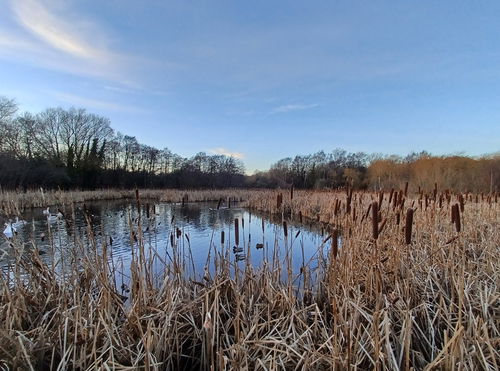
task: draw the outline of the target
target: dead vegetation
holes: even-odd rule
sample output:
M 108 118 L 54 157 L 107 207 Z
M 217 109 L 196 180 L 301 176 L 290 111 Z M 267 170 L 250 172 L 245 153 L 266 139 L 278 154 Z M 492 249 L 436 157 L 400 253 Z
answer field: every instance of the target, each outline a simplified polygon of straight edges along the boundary
M 111 263 L 111 249 L 105 245 L 95 247 L 80 245 L 79 250 L 64 257 L 54 254 L 51 263 L 42 262 L 35 247 L 13 243 L 18 263 L 4 270 L 0 284 L 0 359 L 11 367 L 65 369 L 244 369 L 267 370 L 290 369 L 432 369 L 495 370 L 499 368 L 500 318 L 500 209 L 496 195 L 453 194 L 439 191 L 412 195 L 404 189 L 385 193 L 280 191 L 235 191 L 229 196 L 245 199 L 248 207 L 265 213 L 281 215 L 284 222 L 294 219 L 323 224 L 325 242 L 318 247 L 316 281 L 310 280 L 312 265 L 306 263 L 295 278 L 289 271 L 287 280 L 281 273 L 289 270 L 287 258 L 273 258 L 254 268 L 244 260 L 238 263 L 231 258 L 223 237 L 213 248 L 207 260 L 214 273 L 205 272 L 204 277 L 187 277 L 182 271 L 186 263 L 178 252 L 177 239 L 172 238 L 167 250 L 171 259 L 164 259 L 162 253 L 148 250 L 140 234 L 130 267 L 127 300 L 120 294 L 116 276 L 120 268 Z M 164 200 L 180 202 L 187 192 L 170 191 L 158 197 Z M 186 201 L 222 197 L 220 192 L 212 195 L 188 192 Z M 156 261 L 165 265 L 160 274 L 151 268 Z M 138 227 L 131 221 L 131 231 Z

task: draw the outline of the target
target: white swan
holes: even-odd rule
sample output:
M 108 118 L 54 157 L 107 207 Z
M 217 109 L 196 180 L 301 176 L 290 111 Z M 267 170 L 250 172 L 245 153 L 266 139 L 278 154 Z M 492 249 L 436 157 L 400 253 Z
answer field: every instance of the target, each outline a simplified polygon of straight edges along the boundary
M 48 207 L 42 211 L 43 213 L 43 215 L 48 216 L 50 216 L 50 207 Z
M 25 225 L 26 224 L 28 223 L 24 220 L 19 219 L 19 217 L 16 217 L 16 221 L 13 223 L 11 223 L 13 228 L 19 228 Z
M 15 233 L 17 233 L 17 231 L 15 227 L 13 227 L 11 223 L 6 223 L 4 224 L 5 228 L 3 232 L 3 233 L 8 239 L 12 239 Z

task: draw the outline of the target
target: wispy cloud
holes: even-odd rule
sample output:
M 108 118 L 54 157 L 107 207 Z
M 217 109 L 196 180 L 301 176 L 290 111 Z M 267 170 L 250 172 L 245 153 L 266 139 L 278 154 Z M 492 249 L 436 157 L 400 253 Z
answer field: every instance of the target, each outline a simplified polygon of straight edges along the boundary
M 285 112 L 304 110 L 315 108 L 319 106 L 319 104 L 288 104 L 290 105 L 285 105 L 279 106 L 275 108 L 270 112 L 272 113 L 287 113 Z
M 209 151 L 214 154 L 218 154 L 239 159 L 243 159 L 245 157 L 243 153 L 230 151 L 230 150 L 220 147 L 212 149 Z
M 139 62 L 140 57 L 129 56 L 114 49 L 108 32 L 91 19 L 86 19 L 69 8 L 69 3 L 61 1 L 10 0 L 10 9 L 6 9 L 10 16 L 9 23 L 0 30 L 0 57 L 17 60 L 27 64 L 73 74 L 78 76 L 93 77 L 110 81 L 133 89 L 138 85 L 130 77 L 130 69 Z
M 14 13 L 22 26 L 48 45 L 71 55 L 92 60 L 99 62 L 104 61 L 112 57 L 111 53 L 104 48 L 96 47 L 97 42 L 91 43 L 89 37 L 85 33 L 95 26 L 87 22 L 86 26 L 87 30 L 82 32 L 82 26 L 81 22 L 74 23 L 75 19 L 64 19 L 58 17 L 39 1 L 31 0 L 16 0 L 11 2 Z

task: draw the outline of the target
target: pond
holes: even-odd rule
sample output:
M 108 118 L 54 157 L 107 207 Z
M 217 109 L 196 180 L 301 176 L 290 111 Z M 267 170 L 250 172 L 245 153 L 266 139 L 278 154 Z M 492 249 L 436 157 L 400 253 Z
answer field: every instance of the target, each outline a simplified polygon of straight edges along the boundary
M 273 219 L 250 211 L 237 205 L 217 209 L 217 203 L 195 203 L 177 204 L 156 202 L 142 205 L 139 214 L 136 204 L 129 200 L 89 202 L 62 209 L 63 217 L 57 218 L 57 208 L 50 209 L 51 215 L 48 219 L 41 209 L 34 209 L 21 216 L 26 224 L 19 223 L 13 240 L 8 240 L 4 235 L 0 236 L 0 264 L 4 272 L 14 262 L 12 243 L 23 245 L 26 250 L 33 249 L 32 240 L 41 254 L 41 258 L 47 262 L 68 260 L 75 256 L 75 252 L 101 252 L 105 243 L 112 263 L 125 277 L 134 253 L 137 254 L 141 233 L 144 249 L 150 256 L 155 257 L 154 270 L 158 273 L 165 272 L 166 267 L 176 261 L 182 263 L 183 273 L 198 280 L 207 271 L 214 272 L 214 258 L 225 256 L 235 269 L 250 264 L 255 267 L 278 265 L 289 267 L 294 274 L 300 272 L 302 266 L 317 267 L 320 256 L 329 245 L 323 243 L 325 238 L 320 231 L 313 226 L 287 221 L 286 233 L 281 218 Z M 238 241 L 236 241 L 235 227 L 238 223 Z

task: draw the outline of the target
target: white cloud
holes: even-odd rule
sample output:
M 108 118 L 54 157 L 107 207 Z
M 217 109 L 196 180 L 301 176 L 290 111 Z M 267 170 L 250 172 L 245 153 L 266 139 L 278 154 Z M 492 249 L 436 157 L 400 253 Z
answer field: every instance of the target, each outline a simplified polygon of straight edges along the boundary
M 33 0 L 15 0 L 11 2 L 13 11 L 19 23 L 27 30 L 46 44 L 67 54 L 101 63 L 106 62 L 111 62 L 114 58 L 113 53 L 103 46 L 98 44 L 104 44 L 103 33 L 96 25 L 90 22 L 84 22 L 74 19 L 64 8 L 59 16 L 47 6 L 42 4 L 42 2 Z
M 74 14 L 68 6 L 68 2 L 60 1 L 10 0 L 9 22 L 0 29 L 0 57 L 39 67 L 46 68 L 79 76 L 93 77 L 113 82 L 131 89 L 137 89 L 138 85 L 131 76 L 131 69 L 135 66 L 144 65 L 150 62 L 139 57 L 126 55 L 115 50 L 111 47 L 112 43 L 107 31 L 92 20 L 83 18 L 80 14 Z
M 292 111 L 304 110 L 309 109 L 315 108 L 319 106 L 319 104 L 288 104 L 290 105 L 285 105 L 279 106 L 273 109 L 271 113 L 284 113 Z
M 220 147 L 212 149 L 209 151 L 214 154 L 218 154 L 239 159 L 243 159 L 245 157 L 243 153 L 237 152 L 233 152 L 227 149 Z

